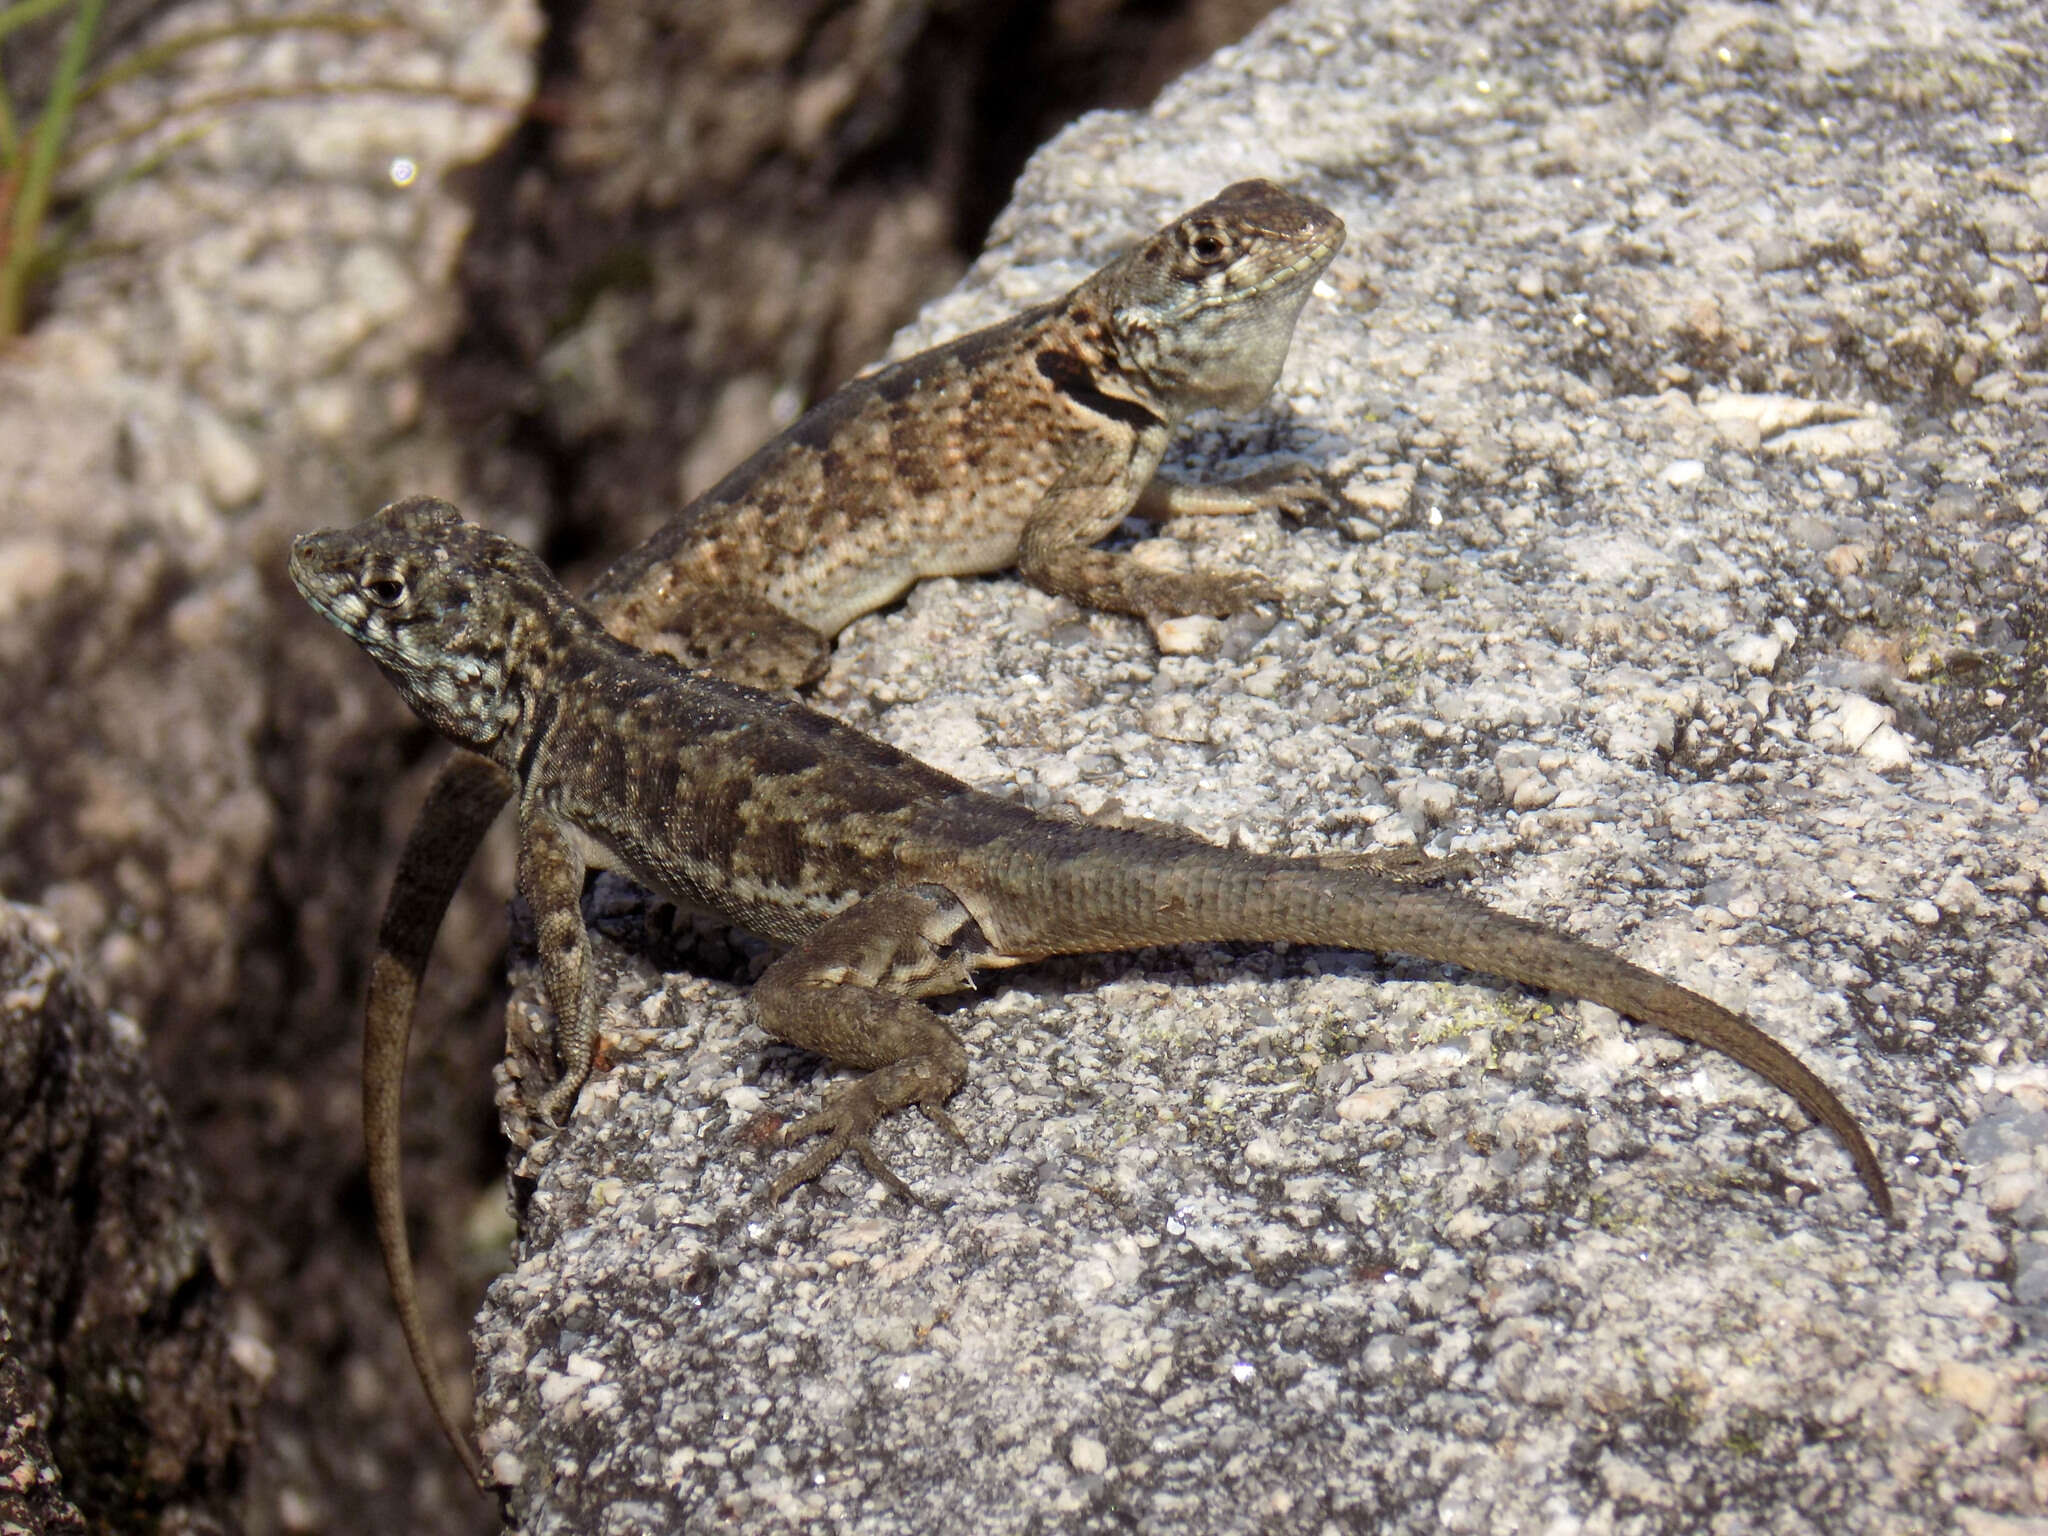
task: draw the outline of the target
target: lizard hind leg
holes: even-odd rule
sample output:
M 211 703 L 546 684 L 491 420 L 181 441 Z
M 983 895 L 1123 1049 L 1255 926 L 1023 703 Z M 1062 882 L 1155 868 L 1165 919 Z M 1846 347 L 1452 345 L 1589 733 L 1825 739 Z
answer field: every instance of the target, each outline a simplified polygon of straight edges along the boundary
M 967 986 L 973 954 L 985 947 L 979 929 L 957 899 L 938 886 L 884 888 L 830 919 L 766 971 L 752 993 L 758 1020 L 767 1033 L 868 1074 L 833 1091 L 822 1109 L 785 1129 L 785 1145 L 819 1135 L 826 1139 L 773 1180 L 768 1197 L 775 1203 L 852 1151 L 873 1176 L 906 1200 L 914 1197 L 873 1148 L 869 1132 L 884 1116 L 913 1104 L 956 1140 L 961 1134 L 941 1107 L 966 1078 L 967 1052 L 950 1028 L 917 999 Z
M 731 681 L 769 690 L 792 690 L 817 680 L 830 665 L 831 638 L 759 597 L 742 591 L 691 592 L 687 604 L 672 599 L 670 605 L 627 604 L 607 621 L 607 628 L 633 645 L 668 655 L 688 667 L 704 670 Z

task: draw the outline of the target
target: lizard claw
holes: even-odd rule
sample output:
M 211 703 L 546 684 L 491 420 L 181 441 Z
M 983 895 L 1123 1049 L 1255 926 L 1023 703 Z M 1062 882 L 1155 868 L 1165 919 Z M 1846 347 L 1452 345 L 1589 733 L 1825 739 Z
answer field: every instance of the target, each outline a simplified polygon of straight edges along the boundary
M 965 1144 L 966 1138 L 956 1121 L 942 1109 L 935 1104 L 921 1103 L 919 1107 L 927 1119 L 943 1133 L 957 1143 Z
M 863 1078 L 838 1090 L 821 1110 L 786 1127 L 781 1138 L 785 1146 L 822 1134 L 827 1139 L 778 1176 L 769 1186 L 769 1203 L 777 1204 L 796 1188 L 818 1176 L 849 1150 L 857 1156 L 869 1173 L 906 1202 L 915 1203 L 915 1197 L 905 1182 L 890 1169 L 872 1145 L 869 1132 L 883 1112 L 868 1078 Z
M 1279 607 L 1283 599 L 1278 588 L 1257 574 L 1228 571 L 1201 571 L 1189 573 L 1157 573 L 1146 595 L 1150 600 L 1143 611 L 1151 623 L 1192 615 L 1208 615 L 1224 619 L 1257 607 Z
M 1300 522 L 1326 517 L 1335 507 L 1336 499 L 1322 474 L 1303 461 L 1289 460 L 1231 482 L 1232 487 L 1241 491 L 1263 510 L 1270 510 Z
M 858 1157 L 868 1173 L 908 1204 L 927 1204 L 887 1164 L 873 1146 L 869 1133 L 876 1122 L 888 1112 L 871 1076 L 843 1086 L 817 1112 L 785 1127 L 780 1138 L 785 1147 L 817 1135 L 826 1139 L 778 1176 L 769 1186 L 768 1202 L 777 1204 L 799 1186 L 817 1177 L 848 1151 Z M 935 1103 L 919 1101 L 918 1107 L 936 1127 L 955 1141 L 966 1141 L 956 1121 Z
M 1244 612 L 1254 607 L 1281 606 L 1282 594 L 1276 586 L 1259 576 L 1247 573 L 1214 573 L 1207 578 L 1214 583 L 1219 615 L 1225 617 Z

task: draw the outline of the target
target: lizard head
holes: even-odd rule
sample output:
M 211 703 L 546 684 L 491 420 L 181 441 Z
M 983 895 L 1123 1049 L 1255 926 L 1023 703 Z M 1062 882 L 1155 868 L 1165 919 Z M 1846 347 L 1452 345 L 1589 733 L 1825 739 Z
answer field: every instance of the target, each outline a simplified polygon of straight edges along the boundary
M 307 533 L 293 540 L 289 567 L 292 580 L 314 609 L 362 646 L 424 721 L 465 747 L 485 753 L 520 716 L 521 667 L 545 643 L 544 624 L 574 606 L 539 558 L 502 536 L 466 521 L 446 502 L 415 496 L 392 504 L 354 527 Z
M 1103 309 L 1121 359 L 1182 411 L 1206 407 L 1242 412 L 1257 406 L 1278 378 L 1300 311 L 1316 281 L 1342 246 L 1345 225 L 1332 211 L 1261 179 L 1236 183 L 1178 218 L 1083 286 Z

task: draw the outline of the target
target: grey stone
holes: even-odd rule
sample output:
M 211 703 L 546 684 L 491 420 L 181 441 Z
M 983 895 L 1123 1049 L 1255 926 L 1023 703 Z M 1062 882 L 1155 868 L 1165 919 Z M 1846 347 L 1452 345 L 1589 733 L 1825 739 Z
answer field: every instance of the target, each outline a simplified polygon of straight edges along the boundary
M 0 900 L 0 1237 L 0 1395 L 35 1405 L 27 1421 L 10 1414 L 1 1451 L 11 1473 L 0 1485 L 0 1515 L 35 1515 L 31 1529 L 68 1530 L 82 1511 L 96 1529 L 233 1531 L 260 1379 L 249 1367 L 258 1353 L 235 1347 L 226 1280 L 216 1267 L 198 1178 L 141 1056 L 135 1025 L 96 1006 L 47 913 Z
M 2048 1365 L 1991 1254 L 2012 1251 L 2032 1153 L 1973 1125 L 1991 1104 L 2048 1113 L 2039 669 L 1989 643 L 2008 614 L 2040 631 L 2048 373 L 2026 304 L 1966 299 L 1997 270 L 2039 273 L 2048 172 L 2034 147 L 2048 37 L 2034 11 L 1862 4 L 1821 16 L 1732 6 L 1632 13 L 1627 32 L 1545 0 L 1465 12 L 1322 1 L 1290 8 L 1139 114 L 1088 117 L 1037 156 L 965 284 L 897 341 L 899 354 L 1053 292 L 1137 233 L 1239 176 L 1274 175 L 1334 204 L 1352 230 L 1273 400 L 1253 422 L 1202 422 L 1169 467 L 1198 474 L 1258 452 L 1310 457 L 1346 484 L 1415 466 L 1399 527 L 1373 542 L 1269 519 L 1190 521 L 1196 563 L 1258 568 L 1289 597 L 1280 651 L 1160 656 L 1137 625 L 1062 614 L 1014 580 L 942 584 L 847 631 L 817 701 L 913 752 L 969 734 L 988 788 L 1029 780 L 1055 805 L 1165 819 L 1286 853 L 1361 848 L 1420 835 L 1483 858 L 1476 895 L 1571 930 L 1747 1011 L 1845 1094 L 1895 1178 L 1904 1230 L 1876 1225 L 1838 1149 L 1747 1072 L 1627 1021 L 1397 958 L 1226 947 L 1064 960 L 995 978 L 950 1015 L 972 1054 L 960 1147 L 911 1116 L 883 1129 L 882 1151 L 931 1204 L 905 1209 L 847 1164 L 771 1211 L 757 1201 L 780 1159 L 760 1119 L 813 1108 L 820 1077 L 748 1021 L 744 959 L 678 975 L 691 943 L 656 907 L 605 944 L 609 1069 L 550 1143 L 511 1108 L 512 1077 L 549 1070 L 532 970 L 519 971 L 505 1099 L 526 1201 L 518 1266 L 495 1285 L 480 1325 L 483 1435 L 519 1531 L 1693 1531 L 1954 1529 L 1965 1516 L 2040 1508 L 2006 1430 L 1936 1388 L 1944 1361 L 1990 1374 L 1983 1401 L 2015 1401 Z M 1443 826 L 1388 812 L 1364 781 L 1450 787 Z M 1773 637 L 1767 676 L 1729 664 L 1737 635 Z M 1974 486 L 1975 510 L 1930 511 L 1944 483 Z

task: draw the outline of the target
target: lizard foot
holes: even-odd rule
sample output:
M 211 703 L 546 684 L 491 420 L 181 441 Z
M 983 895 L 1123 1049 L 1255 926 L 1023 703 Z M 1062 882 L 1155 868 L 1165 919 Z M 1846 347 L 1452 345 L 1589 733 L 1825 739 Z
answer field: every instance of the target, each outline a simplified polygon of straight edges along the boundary
M 1229 488 L 1242 494 L 1261 510 L 1271 510 L 1300 522 L 1326 518 L 1334 509 L 1336 501 L 1324 476 L 1310 465 L 1300 460 L 1289 460 L 1228 483 Z
M 1136 510 L 1142 515 L 1158 519 L 1186 516 L 1244 515 L 1271 511 L 1301 522 L 1329 514 L 1334 508 L 1335 500 L 1326 476 L 1305 462 L 1290 458 L 1244 476 L 1220 482 L 1189 483 L 1162 476 L 1156 477 L 1141 497 Z
M 1193 572 L 1152 573 L 1164 579 L 1147 584 L 1145 617 L 1152 622 L 1193 615 L 1208 615 L 1224 618 L 1261 606 L 1279 607 L 1283 598 L 1278 588 L 1257 574 L 1226 571 L 1199 571 Z
M 906 1183 L 892 1171 L 872 1145 L 869 1131 L 889 1111 L 914 1101 L 930 1121 L 955 1140 L 965 1142 L 964 1134 L 936 1100 L 916 1096 L 914 1086 L 904 1080 L 918 1071 L 918 1062 L 899 1062 L 835 1090 L 821 1110 L 786 1127 L 781 1136 L 785 1146 L 820 1135 L 827 1138 L 772 1181 L 768 1195 L 771 1204 L 778 1203 L 796 1188 L 820 1175 L 843 1154 L 853 1152 L 870 1174 L 907 1203 L 921 1203 Z

